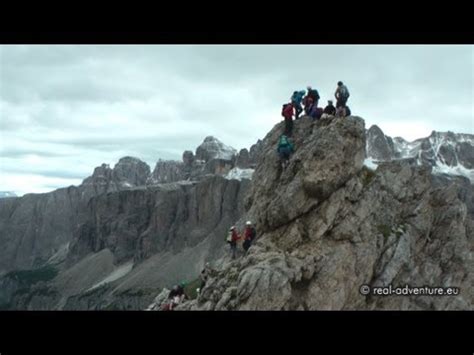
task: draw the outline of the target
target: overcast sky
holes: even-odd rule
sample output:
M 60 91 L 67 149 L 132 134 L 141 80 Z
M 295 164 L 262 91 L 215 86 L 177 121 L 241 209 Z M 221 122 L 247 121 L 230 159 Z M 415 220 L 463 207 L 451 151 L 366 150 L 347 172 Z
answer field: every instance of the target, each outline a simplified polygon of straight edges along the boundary
M 353 113 L 365 119 L 367 128 L 376 123 L 388 135 L 412 140 L 429 135 L 433 130 L 472 134 L 474 130 L 473 87 L 473 46 L 320 46 L 136 46 L 37 46 L 0 46 L 0 191 L 13 191 L 20 195 L 29 192 L 44 192 L 71 185 L 79 185 L 100 163 L 108 163 L 112 168 L 121 156 L 135 156 L 147 162 L 152 170 L 158 158 L 180 160 L 183 150 L 194 150 L 206 136 L 212 135 L 237 149 L 248 148 L 280 121 L 281 104 L 288 100 L 293 91 L 311 85 L 320 91 L 320 106 L 333 97 L 338 79 L 346 83 L 351 93 L 348 103 Z

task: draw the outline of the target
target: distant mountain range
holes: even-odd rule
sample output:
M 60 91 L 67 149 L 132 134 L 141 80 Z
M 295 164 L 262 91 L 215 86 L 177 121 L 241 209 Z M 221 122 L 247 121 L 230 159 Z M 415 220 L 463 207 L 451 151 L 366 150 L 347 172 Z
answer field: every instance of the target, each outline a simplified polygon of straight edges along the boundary
M 430 136 L 409 142 L 400 137 L 393 138 L 386 136 L 378 126 L 374 125 L 366 131 L 366 148 L 367 156 L 366 165 L 371 165 L 376 163 L 376 161 L 387 161 L 410 158 L 414 159 L 417 165 L 430 166 L 434 174 L 457 175 L 461 175 L 470 179 L 471 183 L 474 182 L 474 135 L 470 134 L 447 132 L 439 132 L 433 131 Z

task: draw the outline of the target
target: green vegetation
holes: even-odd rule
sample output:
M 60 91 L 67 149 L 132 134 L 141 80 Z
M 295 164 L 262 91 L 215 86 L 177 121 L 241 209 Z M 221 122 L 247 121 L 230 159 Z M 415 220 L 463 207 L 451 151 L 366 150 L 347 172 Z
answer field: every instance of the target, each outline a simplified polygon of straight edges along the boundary
M 29 270 L 25 270 L 11 271 L 4 276 L 17 281 L 23 285 L 32 285 L 36 283 L 41 281 L 46 282 L 51 280 L 55 278 L 58 273 L 58 269 L 50 264 L 45 266 L 37 269 Z
M 30 289 L 29 287 L 23 287 L 25 288 L 21 288 L 17 290 L 13 293 L 14 298 L 15 297 L 27 294 L 29 294 L 31 290 Z
M 0 306 L 0 310 L 10 310 L 10 303 L 1 303 Z
M 109 311 L 118 311 L 122 310 L 122 309 L 118 307 L 115 303 L 112 303 L 108 305 L 102 310 Z
M 377 230 L 386 238 L 388 238 L 392 232 L 391 227 L 387 225 L 383 224 L 377 226 Z
M 124 291 L 119 294 L 120 296 L 135 297 L 140 297 L 152 294 L 156 294 L 157 290 L 158 289 L 150 288 L 147 288 L 143 289 L 138 289 L 136 290 L 128 289 Z
M 58 292 L 48 287 L 43 287 L 38 289 L 37 289 L 32 292 L 32 295 L 37 296 L 54 296 L 58 294 Z
M 198 295 L 197 292 L 197 288 L 200 288 L 201 284 L 201 280 L 198 276 L 198 278 L 192 281 L 185 286 L 184 291 L 185 294 L 188 299 L 196 299 Z
M 387 238 L 392 234 L 393 234 L 398 238 L 400 238 L 405 232 L 406 234 L 406 225 L 400 225 L 395 228 L 393 228 L 387 225 L 383 224 L 377 226 L 377 228 L 378 232 L 382 234 L 385 238 Z

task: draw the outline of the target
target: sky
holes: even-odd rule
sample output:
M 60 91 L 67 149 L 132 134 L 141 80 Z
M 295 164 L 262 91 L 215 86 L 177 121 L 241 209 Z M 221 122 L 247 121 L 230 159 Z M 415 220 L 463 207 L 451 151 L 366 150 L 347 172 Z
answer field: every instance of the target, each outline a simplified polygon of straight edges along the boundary
M 194 150 L 207 136 L 212 135 L 236 149 L 249 148 L 281 120 L 281 107 L 289 98 L 294 90 L 303 90 L 309 85 L 319 90 L 321 107 L 334 96 L 337 81 L 342 80 L 348 87 L 351 94 L 348 103 L 353 114 L 364 118 L 367 128 L 376 123 L 387 135 L 413 140 L 427 136 L 434 130 L 474 134 L 473 84 L 474 46 L 362 45 L 125 45 L 47 45 L 0 45 L 0 191 L 13 191 L 19 195 L 51 191 L 57 188 L 78 185 L 102 163 L 113 165 L 123 156 L 133 156 L 147 162 L 152 170 L 159 159 L 180 160 L 184 150 Z

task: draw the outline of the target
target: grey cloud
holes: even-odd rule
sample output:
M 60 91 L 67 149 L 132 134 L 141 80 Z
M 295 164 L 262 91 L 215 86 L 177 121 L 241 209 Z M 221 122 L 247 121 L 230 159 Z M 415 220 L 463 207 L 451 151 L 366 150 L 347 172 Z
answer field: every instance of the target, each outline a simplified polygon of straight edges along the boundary
M 31 169 L 32 170 L 27 169 L 23 169 L 19 168 L 20 169 L 6 170 L 2 169 L 2 173 L 9 174 L 17 174 L 22 175 L 27 174 L 25 175 L 33 174 L 45 177 L 61 178 L 66 179 L 78 179 L 82 180 L 86 177 L 84 174 L 63 170 L 58 169 L 52 170 L 44 169 L 46 170 L 38 169 L 39 170 Z
M 67 156 L 67 153 L 58 151 L 54 152 L 48 151 L 43 151 L 36 149 L 37 150 L 28 149 L 24 149 L 15 147 L 7 148 L 0 147 L 0 156 L 8 157 L 13 158 L 20 158 L 25 157 L 31 155 L 35 155 L 43 157 L 56 157 Z
M 182 150 L 194 150 L 207 135 L 213 135 L 237 149 L 250 147 L 280 120 L 281 104 L 288 101 L 292 91 L 312 85 L 320 91 L 322 105 L 333 96 L 337 80 L 343 80 L 351 90 L 350 106 L 353 113 L 365 118 L 367 125 L 378 124 L 388 135 L 395 125 L 417 125 L 419 133 L 426 135 L 433 130 L 473 133 L 473 46 L 341 46 L 0 46 L 0 149 L 2 157 L 11 158 L 8 166 L 2 165 L 2 174 L 13 177 L 12 165 L 25 166 L 26 171 L 50 177 L 83 178 L 91 174 L 95 165 L 117 162 L 121 155 L 135 155 L 153 167 L 158 159 L 181 159 Z M 32 168 L 26 162 L 31 154 L 48 163 L 48 169 Z

